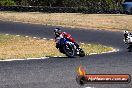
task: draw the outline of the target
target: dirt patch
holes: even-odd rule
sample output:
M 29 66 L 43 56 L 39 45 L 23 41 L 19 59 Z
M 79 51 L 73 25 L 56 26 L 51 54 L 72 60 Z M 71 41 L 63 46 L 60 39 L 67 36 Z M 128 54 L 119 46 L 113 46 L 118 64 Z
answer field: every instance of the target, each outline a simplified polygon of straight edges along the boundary
M 41 24 L 53 25 L 57 26 L 70 27 L 75 28 L 79 28 L 90 29 L 88 28 L 97 29 L 101 29 L 115 31 L 123 30 L 127 30 L 131 31 L 132 29 L 132 15 L 115 14 L 89 14 L 73 13 L 47 13 L 31 12 L 22 13 L 14 12 L 0 12 L 0 18 L 1 20 L 16 21 L 25 22 Z
M 18 36 L 12 35 L 8 35 L 0 34 L 0 58 L 1 60 L 6 59 L 13 59 L 22 58 L 20 59 L 26 58 L 24 59 L 29 58 L 33 58 L 49 56 L 65 56 L 59 52 L 55 47 L 55 42 L 52 40 L 46 40 L 37 38 L 35 39 L 31 37 Z M 103 46 L 104 45 L 94 44 L 80 44 L 81 46 L 87 54 L 94 53 L 98 53 L 110 51 L 112 50 L 112 48 Z

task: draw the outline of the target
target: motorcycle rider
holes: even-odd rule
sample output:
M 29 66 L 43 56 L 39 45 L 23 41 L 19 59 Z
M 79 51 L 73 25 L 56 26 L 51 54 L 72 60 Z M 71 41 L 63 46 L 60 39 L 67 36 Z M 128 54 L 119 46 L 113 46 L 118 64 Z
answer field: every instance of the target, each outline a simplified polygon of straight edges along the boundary
M 126 42 L 128 35 L 129 37 L 129 32 L 128 31 L 124 31 L 124 37 Z
M 124 40 L 126 41 L 123 41 L 127 44 L 128 44 L 127 39 L 129 35 L 130 37 L 132 34 L 132 33 L 127 32 L 129 31 L 124 31 Z M 130 44 L 129 42 L 129 46 L 126 48 L 129 49 L 132 47 L 132 41 Z M 131 50 L 130 49 L 130 51 L 131 51 Z
M 60 28 L 55 28 L 54 31 L 55 37 L 55 41 L 58 41 L 62 38 L 66 38 L 70 41 L 74 43 L 77 48 L 78 51 L 80 49 L 79 45 L 75 42 L 74 38 L 71 37 L 71 34 L 64 32 L 62 32 Z M 59 43 L 57 42 L 56 43 L 56 47 L 58 50 L 59 46 Z

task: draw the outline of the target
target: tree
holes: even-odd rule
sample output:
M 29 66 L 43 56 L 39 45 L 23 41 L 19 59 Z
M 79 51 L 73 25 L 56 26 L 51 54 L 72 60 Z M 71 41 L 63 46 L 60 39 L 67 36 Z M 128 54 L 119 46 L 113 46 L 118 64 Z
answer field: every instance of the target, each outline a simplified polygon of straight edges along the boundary
M 42 6 L 57 7 L 79 7 L 93 9 L 117 9 L 121 7 L 121 4 L 122 0 L 1 0 L 0 3 L 0 5 L 12 5 L 17 4 L 15 5 L 30 6 Z
M 57 0 L 42 0 L 41 3 L 43 3 L 43 6 L 47 6 L 51 7 L 56 5 Z
M 0 6 L 9 6 L 16 5 L 16 3 L 14 1 L 10 0 L 1 0 L 0 2 Z

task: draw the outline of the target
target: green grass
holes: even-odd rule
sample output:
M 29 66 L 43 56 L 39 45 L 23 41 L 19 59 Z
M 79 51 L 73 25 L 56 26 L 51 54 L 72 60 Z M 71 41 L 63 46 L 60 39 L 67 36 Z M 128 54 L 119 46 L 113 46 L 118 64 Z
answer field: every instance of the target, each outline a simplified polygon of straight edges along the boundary
M 47 40 L 39 39 L 40 38 L 35 39 L 31 37 L 27 37 L 11 35 L 0 34 L 0 58 L 1 60 L 8 59 L 14 59 L 21 58 L 19 59 L 29 58 L 33 58 L 49 56 L 65 56 L 59 52 L 55 47 L 55 42 L 51 40 Z M 113 50 L 111 49 L 113 48 L 102 46 L 104 45 L 96 44 L 80 44 L 81 46 L 87 54 L 93 53 L 97 53 L 100 54 L 101 52 L 105 52 Z
M 112 48 L 111 47 L 107 47 L 100 44 L 81 44 L 82 49 L 83 48 L 86 53 L 87 51 L 87 54 L 95 53 L 100 54 L 103 52 L 107 52 L 112 50 Z

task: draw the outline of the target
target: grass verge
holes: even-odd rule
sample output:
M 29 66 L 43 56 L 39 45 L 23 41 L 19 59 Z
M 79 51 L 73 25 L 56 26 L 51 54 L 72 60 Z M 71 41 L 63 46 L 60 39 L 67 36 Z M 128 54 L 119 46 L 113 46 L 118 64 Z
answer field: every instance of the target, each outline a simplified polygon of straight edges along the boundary
M 55 42 L 51 40 L 47 40 L 39 39 L 40 38 L 36 39 L 35 39 L 31 37 L 27 37 L 11 35 L 0 34 L 0 58 L 1 60 L 6 59 L 10 59 L 23 58 L 21 59 L 26 58 L 32 58 L 48 56 L 61 56 L 59 55 L 63 56 L 64 55 L 60 53 L 55 47 Z M 94 53 L 98 53 L 110 51 L 112 50 L 112 48 L 103 46 L 104 45 L 96 44 L 81 44 L 81 46 L 87 54 Z
M 113 31 L 121 30 L 119 31 L 125 30 L 132 31 L 132 15 L 115 14 L 89 14 L 73 13 L 47 13 L 31 12 L 22 12 L 24 13 L 16 12 L 0 12 L 0 18 L 1 20 L 16 21 L 25 22 L 34 23 L 43 24 L 59 26 L 67 27 L 78 28 L 82 28 L 86 29 L 90 28 L 95 29 L 103 29 Z

